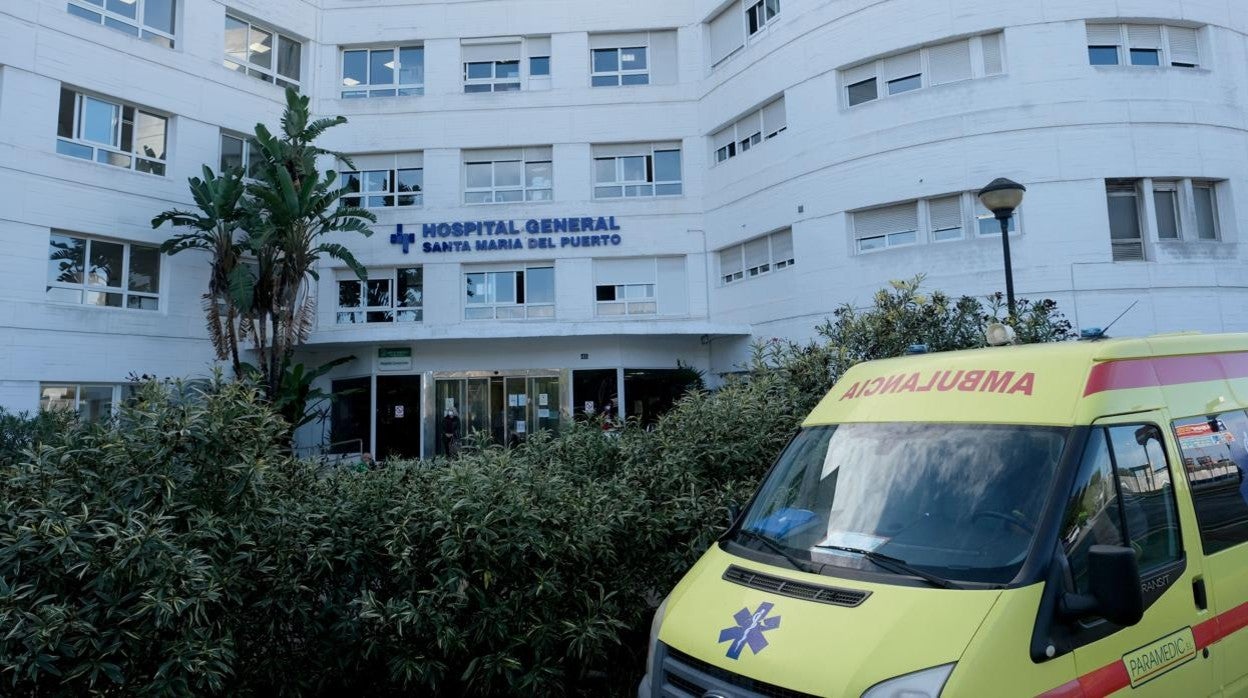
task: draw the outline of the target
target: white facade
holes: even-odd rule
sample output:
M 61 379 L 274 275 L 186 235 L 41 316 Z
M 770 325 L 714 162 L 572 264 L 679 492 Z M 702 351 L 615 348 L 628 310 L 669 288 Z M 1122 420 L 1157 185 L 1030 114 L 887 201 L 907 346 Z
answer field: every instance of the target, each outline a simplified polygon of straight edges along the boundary
M 1248 330 L 1248 282 L 1240 236 L 1248 219 L 1248 10 L 1235 0 L 1091 0 L 1004 5 L 983 0 L 641 0 L 627 4 L 556 0 L 370 2 L 366 0 L 17 0 L 0 6 L 0 250 L 0 406 L 30 411 L 51 395 L 86 404 L 133 375 L 201 375 L 213 365 L 200 308 L 207 267 L 191 253 L 162 259 L 155 279 L 149 249 L 170 235 L 149 222 L 162 209 L 191 206 L 185 180 L 220 159 L 257 121 L 275 125 L 283 105 L 282 82 L 296 83 L 320 115 L 345 114 L 350 123 L 329 131 L 324 146 L 355 156 L 363 203 L 382 203 L 372 238 L 345 237 L 387 304 L 341 305 L 344 271 L 327 265 L 317 286 L 319 322 L 303 362 L 355 355 L 334 379 L 364 378 L 369 390 L 363 439 L 375 445 L 380 415 L 420 414 L 405 430 L 430 454 L 447 404 L 439 380 L 552 380 L 501 392 L 508 434 L 541 422 L 539 399 L 556 416 L 608 397 L 573 394 L 577 371 L 615 371 L 624 414 L 632 412 L 625 372 L 693 367 L 714 377 L 740 366 L 752 338 L 805 337 L 839 302 L 864 303 L 885 281 L 925 273 L 929 288 L 980 296 L 1003 288 L 1000 241 L 969 193 L 1003 175 L 1029 187 L 1011 242 L 1018 295 L 1054 298 L 1078 325 L 1102 325 L 1138 299 L 1114 333 Z M 50 244 L 99 239 L 87 272 L 48 271 Z M 439 224 L 488 222 L 516 226 L 515 235 L 438 236 Z M 398 299 L 401 270 L 419 269 L 419 293 Z M 136 127 L 106 133 L 111 104 Z M 457 241 L 472 251 L 426 252 L 422 244 Z M 521 249 L 474 249 L 490 239 L 520 240 Z M 399 225 L 416 239 L 407 254 L 391 240 Z M 388 403 L 382 383 L 399 374 L 421 378 L 395 387 Z M 384 366 L 379 349 L 412 355 Z

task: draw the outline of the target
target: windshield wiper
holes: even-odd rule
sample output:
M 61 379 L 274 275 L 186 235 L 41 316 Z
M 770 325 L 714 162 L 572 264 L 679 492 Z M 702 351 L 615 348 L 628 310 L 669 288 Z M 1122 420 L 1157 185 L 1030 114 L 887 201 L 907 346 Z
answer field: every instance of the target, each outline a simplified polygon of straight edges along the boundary
M 802 572 L 812 572 L 811 565 L 817 564 L 821 571 L 824 565 L 817 563 L 807 563 L 794 556 L 787 551 L 782 544 L 769 536 L 750 529 L 742 528 L 737 531 L 738 535 L 746 535 L 753 539 L 763 543 L 767 547 L 774 552 L 782 557 L 795 569 Z
M 909 564 L 904 560 L 870 550 L 852 547 L 836 545 L 817 545 L 812 547 L 816 549 L 841 551 L 860 555 L 876 565 L 894 572 L 908 575 L 920 578 L 934 586 L 946 589 L 965 589 L 962 586 L 952 581 L 924 571 Z

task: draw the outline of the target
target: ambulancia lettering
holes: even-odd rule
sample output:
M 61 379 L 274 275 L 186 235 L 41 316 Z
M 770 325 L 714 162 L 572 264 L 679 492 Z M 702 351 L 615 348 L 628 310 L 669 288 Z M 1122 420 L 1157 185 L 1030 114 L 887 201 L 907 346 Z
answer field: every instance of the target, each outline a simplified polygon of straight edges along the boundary
M 938 392 L 991 393 L 1009 395 L 1019 394 L 1032 397 L 1035 383 L 1035 373 L 1024 372 L 973 369 L 969 370 L 948 370 L 925 374 L 919 372 L 898 374 L 855 382 L 840 399 L 841 401 L 889 394 Z

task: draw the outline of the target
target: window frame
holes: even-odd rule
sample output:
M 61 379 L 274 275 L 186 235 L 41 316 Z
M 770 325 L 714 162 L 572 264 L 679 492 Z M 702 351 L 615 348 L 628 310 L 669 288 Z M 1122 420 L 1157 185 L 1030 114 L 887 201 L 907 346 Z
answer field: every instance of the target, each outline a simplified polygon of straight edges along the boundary
M 764 32 L 775 23 L 780 14 L 780 0 L 743 0 L 742 5 L 744 16 L 745 35 L 747 42 L 752 38 Z M 756 21 L 755 28 L 751 31 L 751 20 Z M 752 16 L 757 9 L 757 18 Z
M 465 285 L 462 297 L 464 303 L 463 318 L 466 322 L 501 320 L 555 320 L 557 297 L 555 263 L 531 263 L 513 266 L 490 268 L 465 269 L 460 273 Z M 550 269 L 552 284 L 552 298 L 550 302 L 535 303 L 529 302 L 531 270 L 543 270 Z M 493 298 L 487 295 L 485 301 L 477 303 L 469 301 L 467 285 L 473 275 L 485 275 L 487 294 L 493 294 Z M 511 302 L 497 302 L 497 283 L 496 276 L 511 275 L 513 298 L 518 299 Z M 471 317 L 473 309 L 480 310 L 489 310 L 489 317 Z M 520 284 L 519 274 L 523 274 L 523 289 Z M 500 310 L 508 311 L 500 315 Z
M 710 133 L 712 151 L 710 161 L 712 167 L 722 164 L 787 131 L 787 104 L 784 105 L 786 118 L 784 125 L 768 133 L 764 115 L 765 110 L 778 102 L 786 102 L 783 94 L 777 98 L 768 101 L 756 109 L 752 109 L 736 119 L 729 125 Z M 716 137 L 730 129 L 733 131 L 733 138 L 728 144 L 715 148 Z M 741 125 L 748 120 L 756 120 L 757 129 L 743 135 Z
M 850 232 L 848 237 L 852 246 L 851 254 L 870 254 L 898 248 L 929 244 L 940 245 L 979 240 L 994 240 L 1000 237 L 999 223 L 991 233 L 984 233 L 980 223 L 986 220 L 996 221 L 995 216 L 989 212 L 981 212 L 982 205 L 974 192 L 955 192 L 866 207 L 848 211 Z M 899 231 L 860 239 L 855 224 L 857 215 L 865 212 L 907 204 L 916 204 L 917 225 L 914 242 L 890 243 L 890 236 L 908 234 L 912 231 Z M 955 228 L 935 229 L 931 209 L 932 202 L 949 198 L 958 196 L 962 223 L 959 236 L 937 239 L 936 233 L 950 231 Z M 1024 229 L 1021 219 L 1023 211 L 1022 207 L 1016 209 L 1010 220 L 1009 234 L 1013 239 L 1022 236 Z M 874 240 L 884 238 L 885 245 L 863 249 L 860 243 L 864 240 Z
M 638 147 L 636 154 L 623 154 L 599 156 L 592 156 L 591 182 L 593 187 L 593 198 L 597 200 L 633 199 L 646 198 L 674 198 L 684 196 L 683 175 L 684 162 L 683 153 L 683 144 L 673 147 L 659 147 L 652 144 Z M 657 174 L 656 160 L 658 153 L 677 153 L 680 160 L 680 180 L 659 180 Z M 647 179 L 642 180 L 625 179 L 625 159 L 643 157 Z M 614 161 L 615 179 L 601 182 L 597 179 L 599 163 L 608 160 Z M 600 189 L 618 188 L 621 194 L 614 196 L 600 194 Z M 659 193 L 659 188 L 677 186 L 680 190 L 675 193 Z M 648 187 L 650 193 L 627 194 L 630 188 L 635 188 L 640 191 Z
M 553 156 L 530 159 L 527 153 L 520 152 L 517 158 L 506 157 L 502 158 L 472 159 L 472 151 L 464 151 L 461 187 L 463 204 L 469 206 L 504 204 L 539 203 L 548 203 L 553 201 Z M 515 186 L 501 186 L 497 184 L 497 166 L 502 163 L 520 163 L 520 183 Z M 468 182 L 468 170 L 471 165 L 491 165 L 491 187 L 469 187 Z M 529 165 L 550 165 L 551 180 L 549 186 L 530 186 Z M 519 192 L 520 198 L 516 200 L 499 199 L 499 194 L 504 192 Z M 489 194 L 490 201 L 468 201 L 472 194 Z M 544 191 L 546 198 L 539 197 Z
M 422 208 L 424 203 L 424 167 L 399 167 L 375 169 L 339 170 L 343 190 L 349 190 L 351 181 L 359 182 L 359 189 L 345 192 L 341 198 L 342 204 L 372 210 L 383 210 L 396 208 L 409 209 Z M 402 193 L 398 189 L 401 173 L 419 172 L 421 181 L 419 191 Z M 368 175 L 374 173 L 385 173 L 386 188 L 378 190 L 367 189 Z M 400 203 L 403 198 L 411 198 L 413 202 L 406 204 Z M 374 204 L 375 199 L 382 199 L 383 203 L 379 206 Z M 394 203 L 384 203 L 388 199 L 392 199 Z
M 1183 26 L 1175 24 L 1130 23 L 1087 21 L 1085 25 L 1085 45 L 1087 46 L 1089 66 L 1096 68 L 1180 68 L 1188 70 L 1203 68 L 1204 59 L 1200 34 L 1202 27 Z M 1170 33 L 1174 28 L 1196 31 L 1197 63 L 1192 64 L 1175 62 Z M 1131 40 L 1129 26 L 1156 28 L 1160 31 L 1160 42 L 1158 47 L 1134 46 Z M 1086 35 L 1090 27 L 1115 28 L 1118 33 L 1118 43 L 1112 45 L 1101 43 L 1093 44 Z M 1092 49 L 1115 49 L 1117 63 L 1109 64 L 1092 62 Z M 1133 54 L 1138 51 L 1157 52 L 1158 64 L 1136 63 L 1133 59 Z
M 646 283 L 612 284 L 595 284 L 595 316 L 600 317 L 616 318 L 658 314 L 657 299 L 657 283 L 653 282 Z M 600 299 L 602 289 L 612 288 L 613 298 L 609 300 Z M 649 294 L 635 297 L 628 295 L 629 289 L 640 288 Z M 621 308 L 622 312 L 616 313 L 603 312 L 603 308 L 616 308 Z
M 1191 179 L 1191 185 L 1193 196 L 1193 208 L 1194 214 L 1193 221 L 1195 228 L 1195 235 L 1191 240 L 1195 242 L 1216 243 L 1224 241 L 1221 229 L 1218 190 L 1218 182 L 1213 180 Z M 1201 232 L 1199 201 L 1196 196 L 1197 189 L 1208 189 L 1210 198 L 1211 218 L 1210 222 L 1213 229 L 1213 237 L 1202 237 Z
M 463 85 L 465 94 L 477 94 L 522 91 L 525 74 L 523 68 L 525 62 L 522 56 L 515 60 L 501 61 L 463 61 Z M 488 78 L 469 78 L 469 65 L 491 64 L 492 76 Z M 498 71 L 499 65 L 516 63 L 516 77 L 498 77 Z M 469 90 L 473 86 L 490 86 L 485 90 Z M 499 89 L 500 86 L 508 86 L 507 89 Z
M 227 11 L 224 18 L 227 24 L 232 20 L 247 25 L 246 47 L 248 54 L 244 64 L 229 56 L 223 46 L 223 65 L 226 69 L 236 73 L 246 75 L 281 88 L 290 87 L 300 92 L 302 88 L 302 72 L 304 55 L 303 42 L 270 25 L 248 19 L 240 15 Z M 265 53 L 269 53 L 272 58 L 270 66 L 262 66 L 251 61 L 254 43 L 251 38 L 253 30 L 269 34 L 273 44 Z M 296 66 L 298 76 L 293 78 L 280 72 L 279 67 L 283 44 L 288 42 L 297 45 L 299 54 Z
M 153 0 L 133 0 L 132 4 L 135 8 L 135 17 L 131 18 L 108 9 L 107 3 L 103 0 L 98 4 L 92 0 L 67 0 L 67 13 L 80 18 L 147 42 L 173 50 L 177 44 L 176 31 L 180 15 L 179 0 L 169 0 L 171 18 L 174 31 L 168 31 L 146 24 L 146 5 Z M 134 28 L 134 33 L 117 26 L 119 23 Z M 98 15 L 98 20 L 93 20 L 88 14 Z M 76 13 L 73 8 L 79 8 Z
M 1197 522 L 1197 530 L 1200 536 L 1202 551 L 1206 557 L 1230 550 L 1244 550 L 1248 542 L 1248 518 L 1241 518 L 1238 522 L 1233 519 L 1210 522 L 1203 497 L 1220 480 L 1238 489 L 1245 475 L 1233 457 L 1223 461 L 1230 464 L 1223 469 L 1235 468 L 1238 472 L 1238 478 L 1227 472 L 1225 478 L 1210 477 L 1197 484 L 1193 477 L 1200 470 L 1213 470 L 1208 466 L 1217 464 L 1211 458 L 1209 464 L 1201 463 L 1199 456 L 1189 456 L 1183 445 L 1184 436 L 1178 431 L 1182 428 L 1197 425 L 1203 422 L 1209 425 L 1211 435 L 1224 431 L 1231 432 L 1222 419 L 1227 415 L 1238 413 L 1246 418 L 1245 409 L 1223 411 L 1205 415 L 1173 419 L 1170 425 L 1184 473 Z M 1237 540 L 1227 542 L 1213 540 L 1211 530 L 1224 529 L 1237 522 Z M 1214 428 L 1215 421 L 1221 428 Z M 1207 528 L 1207 523 L 1216 524 Z M 1219 445 L 1215 441 L 1211 446 Z
M 224 156 L 224 142 L 226 138 L 242 142 L 242 162 L 243 180 L 248 181 L 254 181 L 252 174 L 253 165 L 252 161 L 253 151 L 253 137 L 225 129 L 221 129 L 218 143 L 219 147 L 218 154 L 218 163 L 222 174 L 227 169 L 223 160 Z
M 58 104 L 57 139 L 57 153 L 67 157 L 159 177 L 167 176 L 169 164 L 169 135 L 171 116 L 124 101 L 77 89 L 62 84 Z M 111 128 L 111 142 L 106 144 L 86 138 L 82 134 L 84 123 L 85 106 L 88 99 L 109 105 L 115 109 L 115 123 Z M 137 152 L 139 138 L 137 123 L 140 115 L 160 120 L 163 124 L 163 157 L 152 157 Z M 73 95 L 73 111 L 70 137 L 61 135 L 60 128 L 66 92 Z M 112 163 L 111 158 L 101 159 L 102 153 L 111 153 L 128 159 L 128 163 L 124 165 Z M 130 132 L 131 148 L 128 152 L 122 145 L 128 123 Z M 85 148 L 90 150 L 90 159 L 67 151 Z M 140 163 L 147 163 L 146 168 L 140 168 Z M 127 111 L 131 115 L 127 121 Z
M 727 286 L 741 281 L 760 277 L 791 268 L 796 264 L 795 248 L 792 244 L 792 228 L 783 228 L 716 250 L 716 258 L 719 286 Z M 745 249 L 747 245 L 765 238 L 768 243 L 768 263 L 746 268 L 745 263 Z M 730 274 L 724 274 L 723 257 L 725 252 L 737 251 L 740 262 L 740 271 L 735 271 Z M 778 260 L 775 238 L 786 233 L 790 235 L 790 257 Z
M 647 37 L 647 43 L 642 46 L 627 46 L 596 48 L 590 48 L 590 88 L 609 87 L 631 87 L 650 86 L 651 55 L 649 42 Z M 641 50 L 645 58 L 645 68 L 639 69 L 623 69 L 622 52 L 631 50 Z M 615 52 L 617 69 L 610 71 L 597 71 L 595 57 L 598 52 Z M 639 83 L 625 84 L 625 78 L 635 76 L 641 76 L 645 78 L 644 82 Z M 595 81 L 601 78 L 615 78 L 614 84 L 599 84 Z
M 1149 261 L 1145 241 L 1147 228 L 1145 224 L 1141 180 L 1122 180 L 1106 179 L 1105 186 L 1107 206 L 1109 239 L 1111 243 L 1112 262 L 1122 262 Z M 1138 238 L 1114 238 L 1114 219 L 1109 204 L 1110 199 L 1117 198 L 1126 198 L 1129 196 L 1134 200 Z M 1119 258 L 1116 249 L 1125 248 L 1129 245 L 1139 245 L 1140 259 Z
M 421 43 L 384 46 L 344 47 L 339 50 L 339 99 L 364 99 L 413 96 L 424 96 L 425 82 L 413 83 L 404 83 L 400 81 L 402 68 L 401 55 L 404 50 L 419 50 L 421 54 L 421 75 L 424 76 L 425 60 L 425 48 Z M 372 53 L 391 51 L 390 69 L 393 80 L 389 83 L 374 83 L 372 73 Z M 346 66 L 347 56 L 351 53 L 363 53 L 365 57 L 365 69 L 366 83 L 347 84 L 347 80 L 355 80 L 346 76 Z M 384 93 L 388 91 L 393 94 L 374 94 L 379 92 Z
M 144 313 L 162 313 L 165 309 L 163 288 L 165 272 L 165 254 L 161 252 L 159 244 L 138 243 L 70 232 L 54 228 L 49 236 L 48 249 L 49 256 L 45 260 L 45 266 L 50 260 L 52 236 L 65 237 L 84 241 L 83 251 L 82 282 L 74 283 L 53 280 L 47 276 L 45 267 L 45 302 L 63 306 L 99 308 L 106 308 L 110 310 L 137 311 Z M 90 283 L 91 245 L 97 243 L 122 246 L 122 266 L 119 286 L 109 286 Z M 132 252 L 135 245 L 155 251 L 157 258 L 157 292 L 131 290 L 130 284 Z M 87 302 L 92 292 L 105 297 L 109 294 L 122 296 L 119 306 Z M 80 300 L 76 302 L 49 297 L 53 288 L 78 292 Z M 131 297 L 142 299 L 155 299 L 156 308 L 131 307 L 130 302 Z
M 423 265 L 410 265 L 382 269 L 370 269 L 368 279 L 361 280 L 351 272 L 342 272 L 334 279 L 335 285 L 334 326 L 423 324 L 423 303 L 424 275 Z M 400 273 L 407 270 L 417 270 L 420 274 L 420 303 L 416 305 L 401 305 L 399 297 L 399 283 Z M 374 306 L 368 303 L 369 298 L 367 284 L 373 281 L 387 281 L 390 285 L 389 304 Z M 342 306 L 341 285 L 350 283 L 358 284 L 360 305 L 354 306 Z M 377 314 L 387 314 L 389 319 L 372 321 L 371 317 Z M 350 322 L 344 321 L 344 315 L 352 318 Z M 400 319 L 404 315 L 408 315 L 410 319 Z
M 40 411 L 47 411 L 53 409 L 66 409 L 71 411 L 81 420 L 85 419 L 82 413 L 82 403 L 84 389 L 93 388 L 106 388 L 111 390 L 111 394 L 107 418 L 116 415 L 122 402 L 130 396 L 125 395 L 126 389 L 130 388 L 131 396 L 133 396 L 133 385 L 112 383 L 40 381 L 38 388 Z M 74 392 L 73 407 L 52 406 L 52 397 L 45 398 L 45 391 L 66 388 L 72 388 Z M 45 400 L 49 404 L 45 407 Z M 106 418 L 103 414 L 99 418 Z
M 984 78 L 1007 74 L 1008 70 L 1004 46 L 1005 42 L 1004 31 L 999 30 L 955 39 L 927 44 L 852 64 L 837 70 L 843 109 L 850 109 L 882 100 L 946 85 L 954 85 Z M 962 42 L 969 42 L 971 69 L 969 77 L 935 83 L 932 77 L 931 53 L 935 50 L 956 44 Z M 885 79 L 884 65 L 889 60 L 912 53 L 919 53 L 919 72 L 889 80 Z M 990 73 L 987 63 L 987 56 L 984 50 L 985 41 L 991 38 L 998 42 L 998 58 L 1000 62 L 1000 71 Z M 867 84 L 873 84 L 875 94 L 873 98 L 855 101 L 851 90 Z M 873 77 L 846 82 L 847 76 L 866 67 L 872 66 Z M 920 79 L 917 86 L 893 92 L 892 85 L 916 78 Z

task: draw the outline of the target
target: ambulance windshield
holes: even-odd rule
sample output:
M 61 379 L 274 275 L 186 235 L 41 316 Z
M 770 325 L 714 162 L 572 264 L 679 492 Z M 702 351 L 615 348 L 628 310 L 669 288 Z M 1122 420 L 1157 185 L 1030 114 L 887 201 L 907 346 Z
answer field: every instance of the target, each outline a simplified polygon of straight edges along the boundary
M 866 423 L 807 428 L 789 445 L 744 518 L 737 542 L 764 552 L 784 553 L 815 566 L 845 567 L 893 573 L 880 563 L 886 556 L 945 580 L 1002 585 L 1015 578 L 1024 562 L 1071 429 L 1005 425 L 902 423 Z M 768 547 L 756 545 L 764 537 Z

